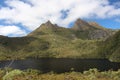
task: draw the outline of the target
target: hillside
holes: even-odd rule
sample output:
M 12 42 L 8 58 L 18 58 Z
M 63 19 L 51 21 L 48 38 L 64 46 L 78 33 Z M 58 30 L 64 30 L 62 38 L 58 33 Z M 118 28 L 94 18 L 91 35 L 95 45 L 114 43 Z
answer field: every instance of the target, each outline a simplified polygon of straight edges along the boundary
M 106 56 L 109 55 L 113 55 L 111 52 L 111 54 L 108 52 L 110 47 L 108 48 L 104 48 L 105 50 L 101 50 L 103 49 L 102 45 L 105 44 L 110 44 L 106 42 L 110 40 L 110 41 L 112 40 L 108 38 L 113 38 L 112 36 L 116 31 L 108 29 L 105 28 L 94 22 L 94 23 L 87 22 L 80 19 L 77 19 L 73 27 L 69 28 L 58 27 L 60 26 L 57 26 L 59 25 L 53 24 L 49 21 L 43 24 L 35 30 L 26 36 L 24 37 L 14 37 L 12 38 L 4 36 L 0 36 L 0 60 L 11 59 L 21 59 L 29 57 L 38 57 L 36 58 L 42 57 L 61 58 L 110 58 Z M 114 55 L 120 55 L 116 52 L 119 52 L 117 49 L 114 53 Z M 117 37 L 115 37 L 111 44 L 115 44 L 113 43 L 116 38 Z M 109 54 L 102 54 L 106 52 Z M 116 43 L 117 44 L 118 44 L 117 40 Z M 118 34 L 117 32 L 115 35 Z M 101 52 L 104 51 L 106 51 L 105 52 Z M 117 46 L 116 44 L 115 46 Z M 108 51 L 107 50 L 108 49 Z
M 103 46 L 102 47 L 100 51 L 102 54 L 103 52 L 105 57 L 106 56 L 109 60 L 113 61 L 117 61 L 115 62 L 119 61 L 120 63 L 120 31 L 116 32 L 116 34 L 110 37 L 103 43 L 105 45 Z
M 72 26 L 73 31 L 74 29 L 76 33 L 77 31 L 78 37 L 80 36 L 84 36 L 85 37 L 86 35 L 86 38 L 91 39 L 105 39 L 112 35 L 114 31 L 112 33 L 112 30 L 105 28 L 101 26 L 95 22 L 87 22 L 80 19 L 78 19 L 75 23 L 73 27 Z

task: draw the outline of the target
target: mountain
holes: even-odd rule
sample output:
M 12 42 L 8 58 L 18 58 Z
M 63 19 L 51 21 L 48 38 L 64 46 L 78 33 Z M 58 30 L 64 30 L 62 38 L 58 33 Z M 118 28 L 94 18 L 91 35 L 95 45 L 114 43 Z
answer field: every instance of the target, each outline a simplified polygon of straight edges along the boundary
M 88 22 L 89 25 L 94 26 L 94 27 L 99 29 L 106 30 L 106 28 L 102 27 L 102 26 L 95 22 Z
M 20 37 L 12 37 L 0 36 L 0 60 L 11 59 L 21 59 L 29 57 L 35 57 L 41 58 L 39 57 L 59 58 L 111 58 L 106 55 L 111 55 L 113 54 L 106 53 L 108 48 L 107 47 L 103 48 L 103 44 L 107 45 L 107 41 L 116 33 L 115 35 L 117 34 L 116 31 L 108 29 L 105 28 L 94 22 L 87 22 L 83 20 L 79 19 L 78 18 L 72 28 L 64 28 L 59 26 L 55 24 L 53 24 L 49 21 L 48 21 L 45 23 L 44 23 L 35 30 L 27 35 L 28 36 Z M 106 52 L 101 52 L 104 51 Z M 104 53 L 106 54 L 103 54 Z
M 73 27 L 71 28 L 74 30 L 78 30 L 83 31 L 91 29 L 91 30 L 95 28 L 94 27 L 90 25 L 89 26 L 89 22 L 88 24 L 87 22 L 80 19 L 77 19 Z
M 105 39 L 112 35 L 114 31 L 112 33 L 112 30 L 108 29 L 105 28 L 101 26 L 95 22 L 87 22 L 80 19 L 78 19 L 75 23 L 73 27 L 72 28 L 72 29 L 78 31 L 76 32 L 81 32 L 81 33 L 86 34 L 87 38 L 90 39 L 98 39 L 105 38 Z M 79 34 L 80 34 L 80 33 L 76 33 Z
M 95 24 L 87 22 L 80 19 L 77 19 L 73 27 L 69 28 L 67 28 L 59 27 L 58 25 L 54 24 L 53 24 L 49 21 L 43 24 L 38 28 L 34 31 L 27 35 L 29 36 L 33 36 L 31 35 L 36 36 L 44 35 L 48 34 L 46 35 L 51 34 L 53 34 L 66 37 L 67 38 L 73 39 L 77 38 L 84 39 L 91 39 L 89 40 L 94 39 L 102 39 L 100 38 L 104 39 L 103 38 L 105 39 L 112 35 L 114 31 L 109 29 L 107 29 L 101 26 L 95 25 L 98 23 L 93 23 Z
M 102 55 L 103 53 L 103 56 L 106 56 L 109 60 L 118 62 L 119 61 L 120 63 L 120 31 L 119 31 L 114 34 L 116 35 L 113 35 L 110 37 L 103 43 L 104 45 L 103 44 L 101 49 L 100 51 Z

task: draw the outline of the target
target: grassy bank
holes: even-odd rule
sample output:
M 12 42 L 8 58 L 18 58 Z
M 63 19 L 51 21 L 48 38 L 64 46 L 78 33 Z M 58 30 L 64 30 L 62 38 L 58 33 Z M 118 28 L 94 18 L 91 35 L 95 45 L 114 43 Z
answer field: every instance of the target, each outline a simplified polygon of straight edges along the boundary
M 88 71 L 84 71 L 83 73 L 71 71 L 71 72 L 62 73 L 58 74 L 53 72 L 45 73 L 44 74 L 39 71 L 35 70 L 27 69 L 29 70 L 20 71 L 22 70 L 17 70 L 7 69 L 5 70 L 6 69 L 2 70 L 1 68 L 0 73 L 0 80 L 120 80 L 120 70 L 116 71 L 108 70 L 110 71 L 100 72 L 96 69 L 91 69 Z M 7 72 L 5 71 L 7 70 Z

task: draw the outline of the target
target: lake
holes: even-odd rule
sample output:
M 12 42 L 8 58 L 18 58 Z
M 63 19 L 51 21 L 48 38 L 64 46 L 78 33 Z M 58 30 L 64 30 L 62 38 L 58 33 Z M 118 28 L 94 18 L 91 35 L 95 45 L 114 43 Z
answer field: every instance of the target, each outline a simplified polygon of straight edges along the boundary
M 84 70 L 89 70 L 91 68 L 96 68 L 101 71 L 116 70 L 120 69 L 120 63 L 118 62 L 110 62 L 109 60 L 105 59 L 69 59 L 61 58 L 57 59 L 53 58 L 47 58 L 37 59 L 30 58 L 23 60 L 7 61 L 0 61 L 0 68 L 3 68 L 8 66 L 15 69 L 22 69 L 20 70 L 29 69 L 37 69 L 45 73 L 48 72 L 53 71 L 57 73 L 59 73 L 68 72 L 72 70 L 70 69 L 74 69 L 74 71 L 81 72 L 86 71 Z M 12 65 L 11 63 L 12 61 Z

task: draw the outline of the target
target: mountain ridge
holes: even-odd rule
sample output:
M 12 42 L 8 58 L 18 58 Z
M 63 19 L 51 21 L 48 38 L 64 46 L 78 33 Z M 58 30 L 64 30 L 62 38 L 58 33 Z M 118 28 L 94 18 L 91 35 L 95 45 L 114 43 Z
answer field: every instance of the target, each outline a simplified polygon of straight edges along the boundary
M 32 32 L 26 36 L 22 37 L 12 37 L 0 36 L 0 60 L 11 59 L 20 59 L 30 57 L 41 58 L 45 57 L 54 58 L 97 58 L 101 59 L 104 58 L 111 59 L 111 61 L 116 61 L 116 58 L 111 57 L 114 56 L 119 55 L 118 51 L 119 51 L 119 46 L 115 45 L 114 44 L 115 39 L 116 41 L 116 37 L 115 37 L 111 37 L 120 34 L 115 32 L 117 31 L 107 29 L 94 22 L 94 23 L 87 22 L 83 20 L 79 19 L 78 18 L 72 28 L 64 28 L 59 26 L 55 24 L 53 24 L 49 21 L 46 21 L 48 22 L 42 24 L 42 25 Z M 108 50 L 112 48 L 112 44 L 118 48 L 118 50 L 116 50 L 116 52 L 111 53 L 110 50 Z M 115 44 L 119 44 L 119 42 L 117 40 Z M 114 38 L 113 39 L 113 41 L 111 41 L 112 39 L 110 37 Z M 101 45 L 105 45 L 104 47 Z M 111 45 L 109 45 L 110 43 L 111 43 Z M 118 58 L 117 61 L 119 61 Z M 109 43 L 107 42 L 111 42 Z M 111 54 L 109 54 L 110 52 Z M 107 47 L 108 46 L 110 47 Z M 108 56 L 109 55 L 109 58 Z
M 38 36 L 40 32 L 40 34 L 48 32 L 49 34 L 49 32 L 52 33 L 52 31 L 55 32 L 59 31 L 60 29 L 64 30 L 62 29 L 68 29 L 69 31 L 69 33 L 74 34 L 74 36 L 78 37 L 79 38 L 81 37 L 77 34 L 85 34 L 83 35 L 87 37 L 84 39 L 95 39 L 106 38 L 112 35 L 113 34 L 112 30 L 110 31 L 109 29 L 105 28 L 104 28 L 98 24 L 99 25 L 96 25 L 97 23 L 94 25 L 88 22 L 84 21 L 80 19 L 78 19 L 74 22 L 76 23 L 70 28 L 64 28 L 59 26 L 55 24 L 53 24 L 49 21 L 47 21 L 47 22 L 43 24 L 34 31 L 29 34 L 28 35 L 28 36 L 33 35 L 35 34 L 33 33 L 36 33 L 35 36 L 38 32 Z

